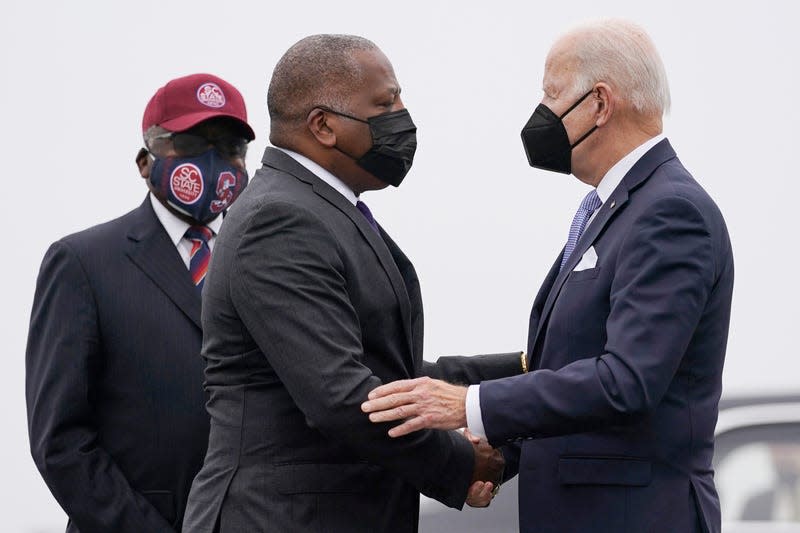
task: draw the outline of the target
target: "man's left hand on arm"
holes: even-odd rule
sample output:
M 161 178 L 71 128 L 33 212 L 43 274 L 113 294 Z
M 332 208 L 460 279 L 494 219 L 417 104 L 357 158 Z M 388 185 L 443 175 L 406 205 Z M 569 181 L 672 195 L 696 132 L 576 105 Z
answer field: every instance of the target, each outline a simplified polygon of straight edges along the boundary
M 467 426 L 465 402 L 468 388 L 425 377 L 415 379 L 396 381 L 376 388 L 369 393 L 369 401 L 362 403 L 362 410 L 369 415 L 370 420 L 375 423 L 399 420 L 404 422 L 388 431 L 391 437 L 399 437 L 425 428 L 447 430 L 458 429 Z

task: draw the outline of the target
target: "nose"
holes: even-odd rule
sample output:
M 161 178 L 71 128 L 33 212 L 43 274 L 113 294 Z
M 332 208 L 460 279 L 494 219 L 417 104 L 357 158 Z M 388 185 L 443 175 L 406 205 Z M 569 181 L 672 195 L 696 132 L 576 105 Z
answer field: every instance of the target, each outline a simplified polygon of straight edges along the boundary
M 398 95 L 395 99 L 392 107 L 392 111 L 396 111 L 400 110 L 405 109 L 405 107 L 402 101 L 402 98 Z

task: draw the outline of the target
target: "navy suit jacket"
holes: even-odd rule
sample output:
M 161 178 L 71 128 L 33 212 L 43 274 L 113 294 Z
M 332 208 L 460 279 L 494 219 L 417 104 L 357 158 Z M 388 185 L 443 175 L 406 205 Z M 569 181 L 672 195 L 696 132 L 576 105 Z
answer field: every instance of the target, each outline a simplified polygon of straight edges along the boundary
M 209 422 L 204 408 L 203 367 L 201 356 L 200 297 L 179 254 L 146 198 L 141 206 L 122 217 L 59 240 L 47 252 L 39 274 L 31 318 L 26 361 L 26 390 L 30 443 L 33 458 L 50 490 L 70 518 L 67 531 L 85 533 L 162 533 L 179 531 L 192 479 L 201 466 L 207 443 Z
M 519 459 L 520 491 L 520 527 L 523 532 L 665 532 L 720 531 L 720 513 L 711 464 L 733 287 L 733 258 L 727 230 L 718 207 L 681 164 L 667 139 L 650 149 L 632 168 L 597 213 L 561 273 L 556 260 L 534 302 L 530 320 L 528 351 L 531 373 L 481 384 L 480 401 L 485 428 L 491 444 L 513 443 Z M 572 272 L 590 245 L 598 257 L 595 268 Z

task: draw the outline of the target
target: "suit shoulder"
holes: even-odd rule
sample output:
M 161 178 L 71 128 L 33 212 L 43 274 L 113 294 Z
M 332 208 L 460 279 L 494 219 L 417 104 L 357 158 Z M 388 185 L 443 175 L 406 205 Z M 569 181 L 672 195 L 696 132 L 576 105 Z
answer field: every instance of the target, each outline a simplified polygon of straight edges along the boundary
M 307 184 L 280 170 L 269 168 L 261 168 L 231 209 L 225 223 L 229 226 L 240 225 L 250 226 L 255 220 L 263 221 L 278 218 L 285 221 L 305 222 L 324 225 L 320 215 L 326 208 L 326 202 Z
M 716 203 L 702 186 L 676 157 L 666 162 L 656 169 L 651 177 L 642 188 L 644 200 L 650 205 L 663 205 L 671 203 L 679 204 L 686 203 L 691 204 L 704 219 L 711 219 L 722 222 L 723 218 L 720 210 Z
M 634 219 L 638 221 L 631 228 L 635 230 L 643 225 L 655 224 L 667 221 L 676 232 L 678 228 L 690 229 L 708 237 L 719 260 L 718 267 L 732 263 L 732 254 L 730 238 L 722 212 L 712 198 L 685 168 L 678 159 L 674 158 L 660 166 L 644 184 L 640 191 L 635 191 L 631 201 L 637 206 L 634 210 Z
M 51 244 L 49 252 L 59 249 L 70 252 L 80 259 L 82 263 L 87 264 L 104 261 L 120 253 L 126 241 L 128 232 L 146 216 L 145 208 L 150 206 L 143 205 L 123 215 L 109 221 L 98 224 L 85 229 L 65 236 Z M 158 219 L 154 219 L 156 224 Z
M 119 217 L 90 227 L 65 236 L 57 241 L 79 249 L 101 242 L 122 238 L 141 213 L 140 214 L 141 206 Z
M 320 199 L 309 184 L 284 171 L 267 167 L 258 170 L 251 185 L 255 185 L 251 194 L 260 198 L 265 202 L 283 202 L 293 204 L 314 204 Z

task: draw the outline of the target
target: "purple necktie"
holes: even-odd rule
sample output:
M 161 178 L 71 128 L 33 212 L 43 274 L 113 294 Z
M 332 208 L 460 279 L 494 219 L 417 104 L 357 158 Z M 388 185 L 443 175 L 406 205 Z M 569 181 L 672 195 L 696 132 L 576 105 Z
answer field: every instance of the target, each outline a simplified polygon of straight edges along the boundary
M 367 205 L 363 202 L 359 200 L 356 204 L 357 209 L 361 212 L 368 222 L 372 228 L 376 233 L 380 234 L 379 227 Z
M 192 247 L 190 254 L 190 265 L 189 270 L 193 282 L 198 288 L 198 290 L 202 290 L 210 259 L 211 252 L 208 243 L 213 235 L 212 230 L 205 226 L 191 226 L 186 231 L 185 238 L 191 241 Z
M 592 214 L 602 203 L 594 188 L 586 196 L 581 203 L 574 217 L 570 228 L 569 235 L 565 248 L 561 263 L 560 270 L 562 270 L 567 262 L 583 232 Z

